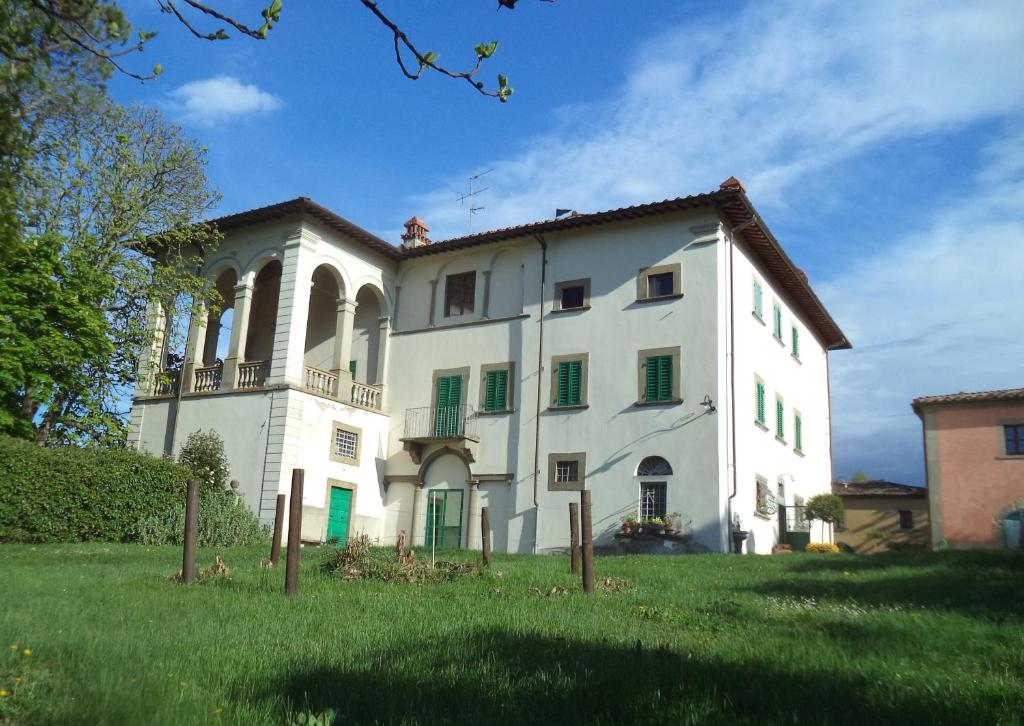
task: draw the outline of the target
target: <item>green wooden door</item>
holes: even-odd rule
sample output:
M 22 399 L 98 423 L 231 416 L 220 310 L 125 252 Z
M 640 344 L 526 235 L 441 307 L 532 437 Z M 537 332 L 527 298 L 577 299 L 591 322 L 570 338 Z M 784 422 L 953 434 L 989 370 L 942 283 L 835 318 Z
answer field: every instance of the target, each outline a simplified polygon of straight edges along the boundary
M 461 428 L 462 376 L 457 375 L 437 378 L 437 382 L 434 435 L 440 438 L 453 437 L 459 435 Z
M 351 502 L 352 494 L 351 490 L 338 487 L 332 487 L 329 505 L 326 540 L 330 542 L 335 539 L 337 546 L 344 546 L 347 540 L 351 510 Z
M 441 490 L 430 492 L 428 501 L 425 542 L 428 547 L 434 545 L 436 535 L 436 547 L 456 549 L 462 546 L 463 491 L 459 490 Z

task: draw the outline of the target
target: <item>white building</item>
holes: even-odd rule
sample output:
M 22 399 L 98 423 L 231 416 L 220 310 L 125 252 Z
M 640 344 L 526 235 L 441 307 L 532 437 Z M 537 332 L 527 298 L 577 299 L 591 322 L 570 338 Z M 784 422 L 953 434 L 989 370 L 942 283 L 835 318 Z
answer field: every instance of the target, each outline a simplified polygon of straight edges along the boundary
M 494 549 L 543 553 L 568 546 L 568 504 L 584 486 L 592 492 L 595 541 L 610 545 L 623 517 L 678 512 L 691 523 L 694 540 L 714 551 L 728 550 L 736 520 L 749 532 L 747 551 L 765 553 L 780 539 L 776 503 L 791 504 L 831 489 L 828 351 L 851 345 L 759 217 L 738 181 L 730 179 L 713 193 L 524 225 L 432 243 L 421 220 L 412 218 L 398 248 L 304 198 L 218 219 L 226 239 L 204 265 L 233 316 L 230 335 L 212 318 L 193 323 L 181 390 L 158 382 L 161 335 L 143 361 L 132 413 L 130 443 L 152 453 L 175 452 L 192 431 L 215 428 L 221 435 L 245 500 L 266 521 L 272 520 L 277 494 L 289 492 L 292 467 L 305 469 L 303 539 L 315 541 L 362 532 L 386 544 L 404 530 L 412 542 L 480 547 L 479 508 L 489 505 Z M 150 322 L 159 332 L 164 316 L 154 306 Z

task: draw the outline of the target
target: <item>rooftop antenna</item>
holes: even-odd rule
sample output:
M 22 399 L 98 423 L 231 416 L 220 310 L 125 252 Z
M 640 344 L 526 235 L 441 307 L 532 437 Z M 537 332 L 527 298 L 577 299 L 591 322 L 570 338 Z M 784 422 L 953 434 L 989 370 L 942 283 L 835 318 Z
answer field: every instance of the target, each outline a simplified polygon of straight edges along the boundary
M 475 214 L 485 208 L 482 206 L 475 206 L 473 199 L 476 196 L 489 189 L 489 187 L 485 187 L 481 189 L 475 189 L 475 182 L 481 177 L 493 171 L 493 169 L 489 169 L 485 171 L 469 177 L 469 192 L 460 196 L 458 200 L 464 207 L 468 200 L 469 228 L 469 233 L 472 233 L 473 221 Z

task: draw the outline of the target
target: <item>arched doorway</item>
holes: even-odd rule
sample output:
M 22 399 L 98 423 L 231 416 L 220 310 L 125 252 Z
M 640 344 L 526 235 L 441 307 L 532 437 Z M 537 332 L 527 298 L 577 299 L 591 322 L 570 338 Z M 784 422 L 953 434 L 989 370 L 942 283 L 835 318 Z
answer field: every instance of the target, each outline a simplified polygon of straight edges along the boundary
M 469 488 L 468 483 L 471 475 L 467 464 L 463 458 L 453 453 L 439 452 L 439 456 L 428 462 L 422 479 L 426 495 L 423 542 L 428 547 L 433 545 L 440 549 L 463 548 L 466 544 L 468 519 L 470 515 Z

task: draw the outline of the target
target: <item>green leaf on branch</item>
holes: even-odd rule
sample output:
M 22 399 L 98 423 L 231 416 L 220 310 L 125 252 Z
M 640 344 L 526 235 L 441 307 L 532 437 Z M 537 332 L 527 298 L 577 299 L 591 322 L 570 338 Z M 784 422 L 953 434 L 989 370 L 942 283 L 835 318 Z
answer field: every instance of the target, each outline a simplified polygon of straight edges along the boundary
M 162 64 L 158 63 L 154 66 L 153 70 L 153 74 L 154 76 L 158 76 L 162 74 L 163 73 L 163 69 Z
M 271 4 L 261 12 L 262 17 L 267 21 L 278 22 L 280 18 L 280 13 L 282 8 L 282 4 L 281 0 L 274 0 Z
M 210 38 L 214 40 L 225 40 L 229 38 L 229 37 L 225 30 L 221 28 L 211 35 Z
M 498 46 L 498 41 L 493 41 L 489 43 L 483 43 L 475 45 L 475 51 L 479 60 L 490 58 L 495 52 Z
M 435 64 L 439 57 L 438 53 L 432 51 L 428 51 L 423 54 L 422 58 L 420 58 L 419 63 L 421 69 L 425 66 Z

